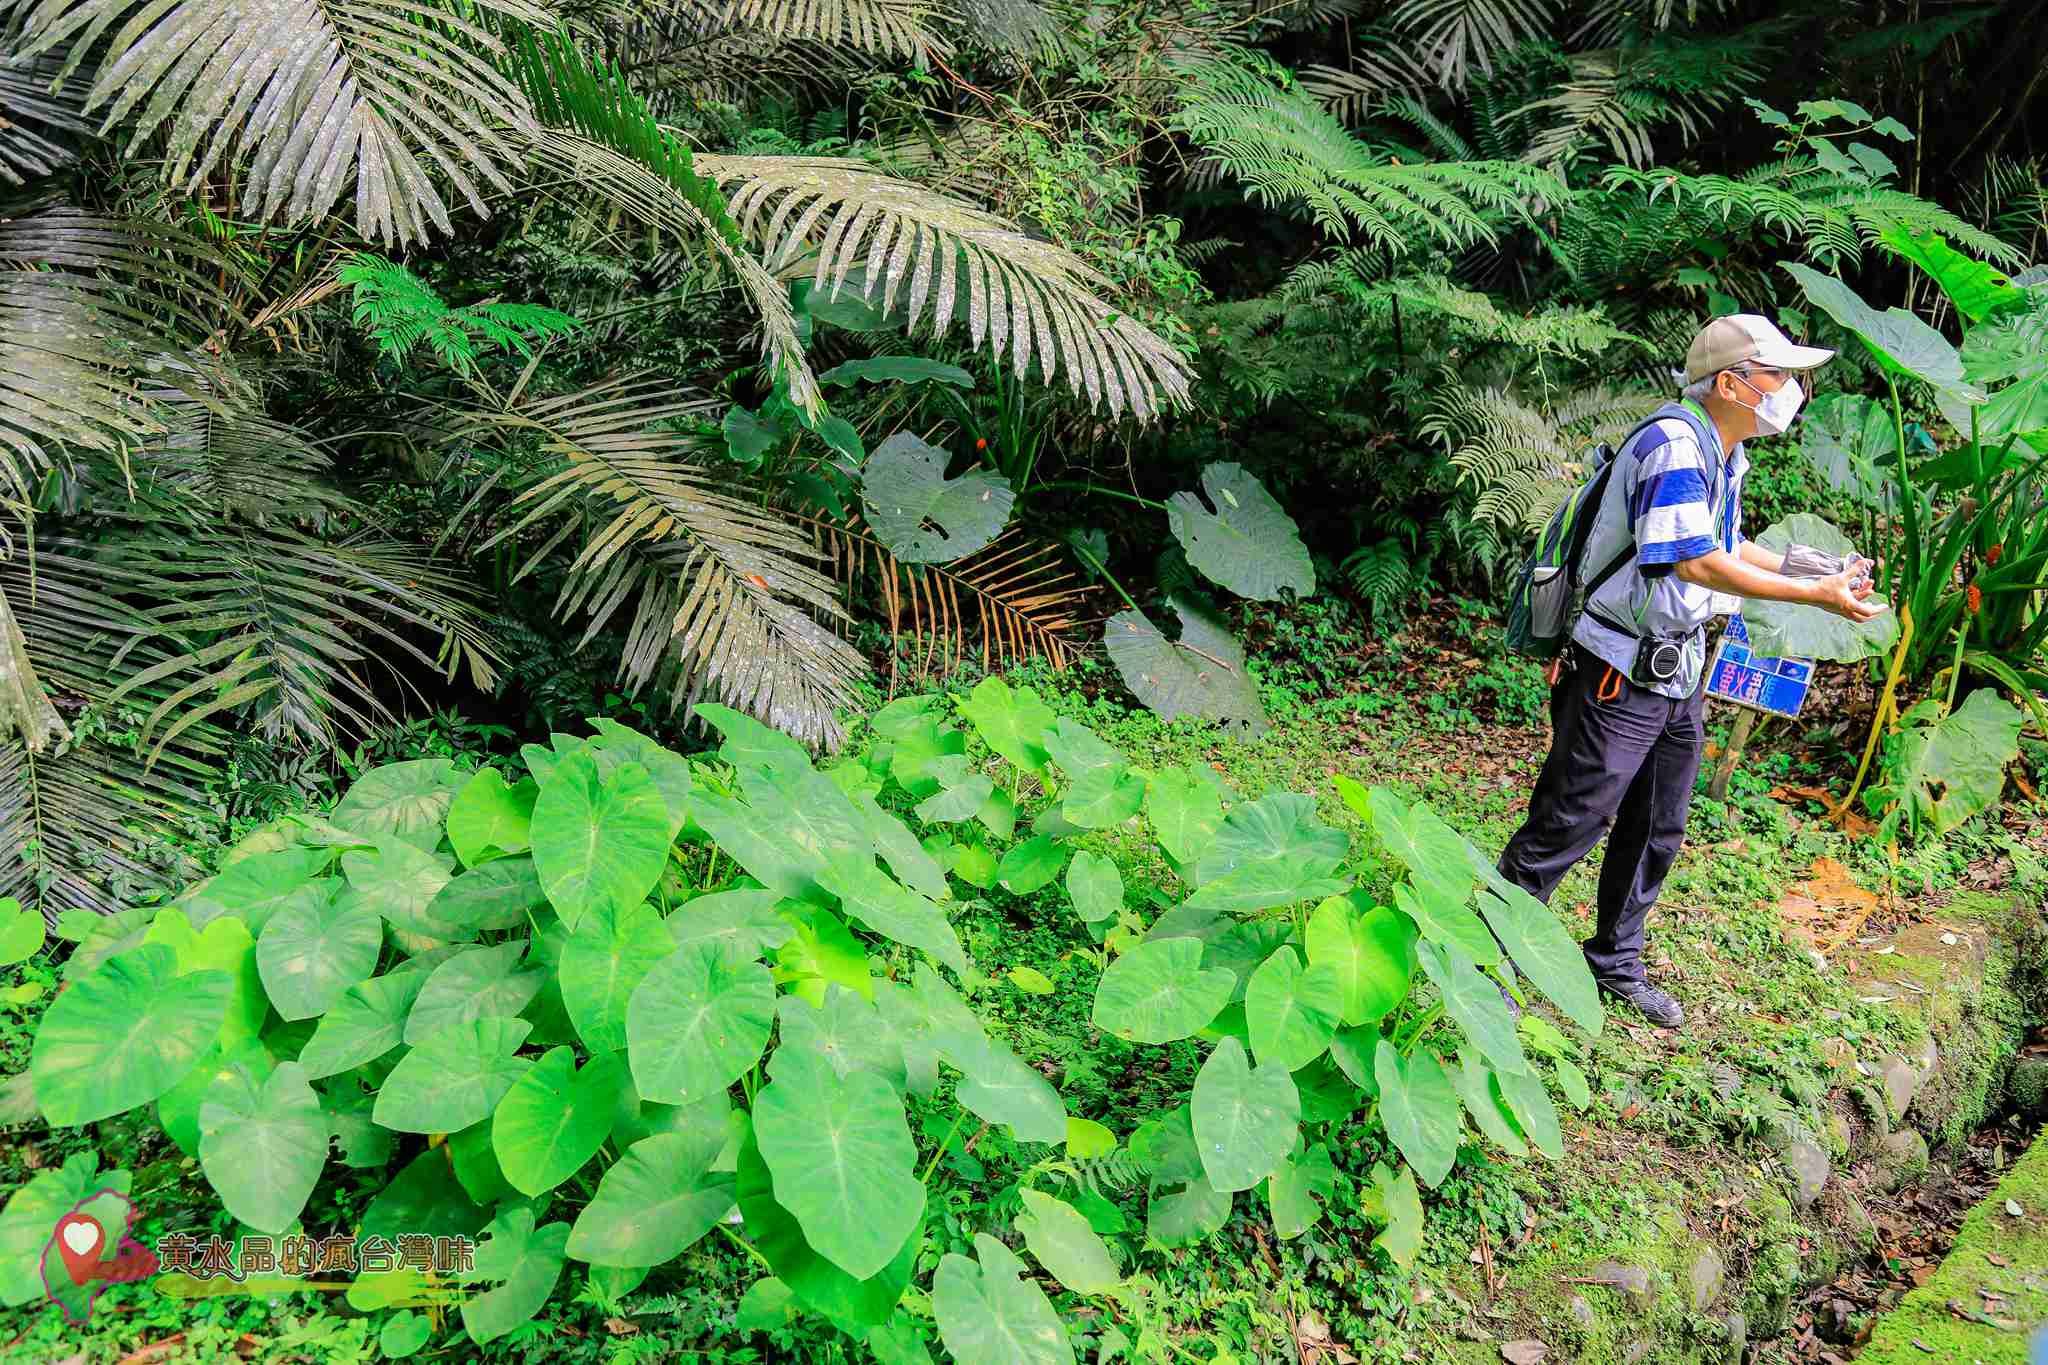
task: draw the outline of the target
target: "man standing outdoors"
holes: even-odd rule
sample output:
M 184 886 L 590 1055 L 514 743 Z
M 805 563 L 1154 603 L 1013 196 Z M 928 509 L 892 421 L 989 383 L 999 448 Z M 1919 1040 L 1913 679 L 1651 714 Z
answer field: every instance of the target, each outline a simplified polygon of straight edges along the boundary
M 1683 402 L 1663 407 L 1621 447 L 1584 549 L 1584 564 L 1601 567 L 1564 653 L 1551 669 L 1553 741 L 1535 787 L 1528 817 L 1500 857 L 1501 874 L 1542 900 L 1612 826 L 1598 884 L 1598 928 L 1582 949 L 1603 993 L 1628 1003 L 1659 1027 L 1679 1027 L 1685 1018 L 1678 1001 L 1646 980 L 1643 956 L 1646 917 L 1679 850 L 1702 753 L 1706 624 L 1744 597 L 1815 605 L 1860 623 L 1887 609 L 1870 595 L 1869 563 L 1852 555 L 1846 562 L 1800 547 L 1780 556 L 1741 536 L 1740 511 L 1746 440 L 1786 432 L 1806 396 L 1796 374 L 1825 363 L 1835 352 L 1796 345 L 1763 316 L 1742 314 L 1715 319 L 1699 332 L 1687 353 Z

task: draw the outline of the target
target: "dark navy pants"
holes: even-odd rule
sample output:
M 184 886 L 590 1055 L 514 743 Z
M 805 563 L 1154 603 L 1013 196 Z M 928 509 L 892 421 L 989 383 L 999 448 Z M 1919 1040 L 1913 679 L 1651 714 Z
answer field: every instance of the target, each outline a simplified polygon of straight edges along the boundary
M 1608 833 L 1599 882 L 1597 932 L 1582 947 L 1596 977 L 1641 979 L 1646 917 L 1680 848 L 1703 747 L 1703 687 L 1686 699 L 1671 699 L 1641 688 L 1574 643 L 1551 695 L 1552 743 L 1538 779 L 1526 821 L 1505 848 L 1498 867 L 1504 876 L 1546 903 L 1565 874 Z

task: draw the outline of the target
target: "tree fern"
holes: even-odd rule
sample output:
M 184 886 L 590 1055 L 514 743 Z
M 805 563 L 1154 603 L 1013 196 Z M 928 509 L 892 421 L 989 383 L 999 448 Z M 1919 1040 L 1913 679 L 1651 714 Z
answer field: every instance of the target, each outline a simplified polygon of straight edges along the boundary
M 1176 124 L 1222 171 L 1243 182 L 1250 197 L 1263 204 L 1298 208 L 1333 236 L 1404 252 L 1424 244 L 1452 246 L 1495 241 L 1502 221 L 1522 217 L 1531 196 L 1564 196 L 1564 185 L 1547 173 L 1520 163 L 1476 162 L 1402 164 L 1369 148 L 1301 90 L 1282 87 L 1264 70 L 1213 64 L 1187 82 Z
M 1414 590 L 1418 577 L 1415 564 L 1407 547 L 1397 538 L 1386 538 L 1354 549 L 1341 563 L 1339 570 L 1352 589 L 1365 603 L 1371 618 L 1381 621 L 1397 614 L 1402 604 Z
M 422 344 L 443 363 L 465 377 L 475 373 L 477 357 L 484 350 L 508 351 L 531 357 L 533 341 L 569 333 L 579 324 L 572 316 L 538 305 L 489 301 L 451 309 L 428 284 L 401 265 L 368 253 L 357 253 L 338 270 L 341 283 L 353 290 L 353 321 L 366 329 L 384 357 L 401 362 Z
M 1686 144 L 1696 140 L 1741 93 L 1760 79 L 1767 34 L 1754 32 L 1734 39 L 1699 39 L 1581 52 L 1570 58 L 1570 74 L 1552 95 L 1529 102 L 1515 112 L 1545 118 L 1548 124 L 1526 149 L 1528 159 L 1545 164 L 1567 161 L 1586 148 L 1601 147 L 1625 165 L 1641 167 L 1653 161 L 1652 135 L 1665 126 L 1675 127 Z
M 1421 428 L 1422 434 L 1446 447 L 1461 484 L 1477 489 L 1473 518 L 1512 529 L 1534 529 L 1547 517 L 1557 498 L 1587 473 L 1582 457 L 1591 444 L 1619 439 L 1661 400 L 1655 393 L 1629 393 L 1597 388 L 1574 394 L 1546 410 L 1503 389 L 1465 386 L 1448 373 L 1437 389 L 1437 400 Z

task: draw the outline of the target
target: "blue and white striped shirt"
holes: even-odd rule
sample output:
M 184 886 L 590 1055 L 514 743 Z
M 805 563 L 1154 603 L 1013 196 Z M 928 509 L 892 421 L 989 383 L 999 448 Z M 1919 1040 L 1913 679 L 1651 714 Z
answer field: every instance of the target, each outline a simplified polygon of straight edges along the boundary
M 1719 434 L 1702 412 L 1698 414 L 1716 440 L 1713 464 L 1688 422 L 1671 416 L 1646 427 L 1615 456 L 1618 462 L 1584 551 L 1589 574 L 1632 543 L 1635 554 L 1594 593 L 1574 631 L 1574 641 L 1626 675 L 1634 664 L 1638 636 L 1604 626 L 1597 615 L 1644 633 L 1691 634 L 1678 677 L 1653 689 L 1666 696 L 1687 697 L 1697 688 L 1705 663 L 1705 636 L 1697 630 L 1713 616 L 1733 609 L 1733 602 L 1703 586 L 1687 583 L 1672 572 L 1672 566 L 1722 548 L 1733 554 L 1742 541 L 1739 492 L 1749 463 L 1740 443 L 1721 460 Z

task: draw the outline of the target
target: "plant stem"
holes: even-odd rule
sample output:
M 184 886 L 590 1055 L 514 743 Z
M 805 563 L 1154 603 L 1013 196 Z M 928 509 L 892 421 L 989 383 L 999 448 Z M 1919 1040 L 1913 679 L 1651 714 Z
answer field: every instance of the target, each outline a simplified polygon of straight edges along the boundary
M 775 1268 L 761 1252 L 722 1221 L 714 1225 L 731 1241 L 757 1262 L 771 1275 L 775 1274 Z
M 958 1131 L 965 1117 L 966 1110 L 956 1105 L 956 1116 L 952 1125 L 933 1154 L 924 1172 L 920 1177 L 920 1183 L 928 1184 L 938 1162 Z
M 1944 715 L 1953 712 L 1970 617 L 1967 612 L 1957 624 L 1955 650 L 1951 666 L 1947 692 L 1943 708 Z
M 1433 1004 L 1420 1015 L 1405 1029 L 1395 1045 L 1396 1050 L 1405 1054 L 1419 1039 L 1444 1013 L 1444 1004 L 1439 1000 Z
M 1121 490 L 1095 484 L 1091 481 L 1052 481 L 1039 486 L 1045 490 L 1070 489 L 1090 493 L 1097 493 L 1124 499 L 1163 511 L 1168 510 L 1166 503 Z
M 1101 559 L 1083 545 L 1070 541 L 1070 547 L 1111 585 L 1133 611 L 1140 611 L 1137 603 L 1108 569 Z
M 1842 821 L 1865 777 L 1879 736 L 1884 728 L 1888 712 L 1892 707 L 1905 660 L 1914 633 L 1914 624 L 1910 605 L 1902 605 L 1900 609 L 1901 621 L 1901 638 L 1892 660 L 1889 676 L 1881 694 L 1865 749 L 1851 787 L 1843 799 L 1830 813 L 1830 818 L 1838 822 Z
M 1887 377 L 1894 419 L 1898 472 L 1901 489 L 1901 509 L 1904 523 L 1906 559 L 1906 591 L 1909 595 L 1917 585 L 1919 577 L 1918 505 L 1909 470 L 1907 446 L 1903 425 L 1903 410 L 1896 376 L 1887 371 Z

